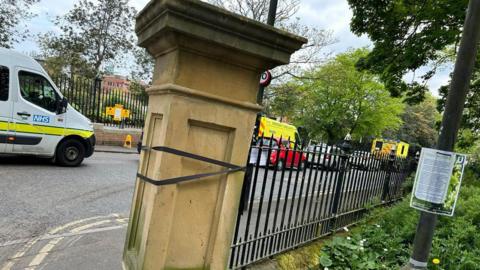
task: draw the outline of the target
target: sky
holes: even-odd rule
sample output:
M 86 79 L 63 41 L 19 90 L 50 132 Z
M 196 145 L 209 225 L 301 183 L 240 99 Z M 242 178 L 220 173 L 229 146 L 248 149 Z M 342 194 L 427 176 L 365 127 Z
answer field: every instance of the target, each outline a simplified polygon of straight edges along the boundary
M 358 37 L 351 32 L 349 25 L 352 13 L 348 5 L 347 0 L 301 0 L 299 12 L 294 16 L 301 18 L 302 24 L 332 31 L 333 35 L 337 42 L 327 47 L 326 50 L 333 55 L 344 52 L 350 48 L 356 48 L 368 46 L 372 46 L 371 41 L 365 36 Z M 40 0 L 40 2 L 33 7 L 32 11 L 39 15 L 27 23 L 27 27 L 33 35 L 28 39 L 16 45 L 15 49 L 20 52 L 29 53 L 33 51 L 40 51 L 35 41 L 36 34 L 43 33 L 49 31 L 58 31 L 52 21 L 56 16 L 65 14 L 68 10 L 72 8 L 76 0 Z M 452 65 L 447 65 L 427 83 L 432 93 L 437 96 L 437 90 L 440 86 L 448 83 L 449 75 L 452 69 Z M 150 0 L 130 0 L 130 2 L 137 10 L 141 10 Z M 405 76 L 405 80 L 412 80 L 413 73 Z M 416 78 L 422 75 L 422 69 L 415 74 Z

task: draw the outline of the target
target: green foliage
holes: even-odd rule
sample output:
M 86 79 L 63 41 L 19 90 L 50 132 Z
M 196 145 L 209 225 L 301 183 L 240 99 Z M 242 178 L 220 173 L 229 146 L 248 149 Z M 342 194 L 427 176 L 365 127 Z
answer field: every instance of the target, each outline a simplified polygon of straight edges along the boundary
M 266 109 L 267 107 L 266 113 L 269 115 L 273 115 L 278 117 L 282 120 L 286 118 L 293 118 L 297 112 L 297 108 L 299 104 L 301 92 L 299 88 L 293 83 L 287 83 L 285 84 L 273 86 L 269 88 L 267 93 L 268 97 L 265 101 Z
M 474 148 L 475 147 L 475 143 L 480 139 L 479 134 L 478 134 L 470 129 L 461 129 L 458 134 L 457 142 L 456 143 L 456 147 L 459 151 L 464 152 L 470 153 L 475 152 L 472 148 L 473 147 Z
M 133 55 L 135 59 L 135 65 L 132 67 L 131 76 L 134 80 L 141 80 L 145 82 L 150 83 L 152 79 L 155 60 L 148 52 L 147 50 L 143 48 L 135 47 L 133 50 Z
M 370 269 L 400 269 L 409 259 L 419 212 L 409 207 L 409 197 L 391 208 L 377 209 L 347 237 L 338 237 L 327 243 L 319 254 L 320 262 L 320 269 L 353 269 L 357 270 Z M 467 171 L 454 217 L 440 217 L 435 234 L 430 259 L 437 258 L 441 261 L 439 265 L 429 264 L 429 269 L 453 270 L 462 269 L 477 269 L 480 264 L 480 236 L 478 232 L 480 225 L 480 179 Z
M 480 139 L 478 138 L 478 134 L 469 130 L 462 130 L 459 135 L 459 139 L 456 146 L 458 152 L 462 152 L 468 154 L 468 162 L 467 166 L 472 173 L 480 177 Z
M 58 76 L 67 75 L 71 77 L 82 76 L 90 78 L 95 78 L 95 72 L 92 67 L 83 56 L 83 52 L 85 51 L 85 46 L 78 37 L 63 38 L 59 37 L 52 33 L 46 33 L 41 35 L 38 41 L 40 47 L 42 51 L 43 58 L 45 59 L 45 68 L 51 76 Z
M 10 48 L 15 43 L 25 39 L 27 36 L 27 32 L 19 30 L 18 25 L 24 20 L 29 18 L 33 16 L 33 15 L 29 10 L 33 4 L 39 2 L 39 0 L 0 0 L 0 47 Z
M 400 99 L 391 98 L 388 93 L 374 75 L 366 71 L 359 71 L 354 67 L 357 61 L 368 54 L 368 49 L 358 49 L 338 55 L 333 59 L 315 70 L 307 73 L 297 83 L 301 92 L 299 96 L 298 111 L 294 118 L 296 125 L 305 127 L 313 138 L 324 136 L 331 142 L 335 142 L 343 138 L 348 132 L 355 138 L 381 135 L 383 131 L 387 129 L 394 130 L 398 129 L 402 123 L 400 117 L 404 107 Z
M 127 100 L 125 99 L 123 91 L 119 90 L 113 90 L 108 93 L 108 97 L 105 102 L 104 106 L 107 107 L 113 107 L 117 104 L 120 104 L 125 106 L 127 104 Z
M 393 96 L 400 96 L 405 92 L 407 102 L 418 102 L 422 100 L 428 89 L 423 85 L 416 83 L 407 84 L 403 80 L 404 75 L 432 62 L 434 67 L 422 77 L 426 80 L 433 76 L 439 63 L 452 59 L 446 55 L 447 49 L 458 43 L 465 16 L 468 0 L 435 0 L 415 1 L 393 0 L 347 0 L 353 12 L 351 24 L 352 31 L 358 35 L 367 34 L 374 44 L 373 50 L 364 58 L 358 62 L 358 68 L 367 69 L 379 75 Z
M 436 109 L 436 99 L 431 95 L 427 93 L 425 101 L 415 105 L 407 105 L 401 117 L 403 122 L 402 126 L 396 131 L 387 131 L 383 137 L 399 139 L 406 142 L 424 147 L 432 147 L 436 144 L 438 133 L 436 126 L 437 123 L 440 119 L 440 115 Z
M 277 265 L 276 269 L 288 270 L 295 269 L 312 269 L 319 264 L 319 259 L 317 255 L 320 251 L 322 247 L 322 242 L 316 242 L 309 245 L 304 246 L 279 255 L 275 257 L 275 261 Z
M 146 92 L 147 85 L 139 81 L 134 80 L 130 82 L 129 88 L 129 92 L 137 95 L 142 97 L 143 98 L 147 98 L 148 96 Z
M 56 18 L 55 23 L 60 30 L 60 34 L 54 33 L 50 33 L 40 36 L 39 40 L 44 53 L 48 58 L 52 57 L 57 69 L 63 70 L 68 68 L 70 73 L 74 74 L 86 66 L 93 76 L 98 75 L 102 66 L 107 62 L 116 59 L 124 53 L 133 48 L 133 23 L 136 12 L 134 8 L 130 7 L 128 0 L 101 0 L 97 1 L 89 0 L 79 0 L 68 13 L 61 17 Z
M 465 129 L 480 130 L 480 57 L 477 53 L 477 57 L 474 70 L 469 88 L 470 90 L 467 95 L 466 101 L 464 105 L 464 109 L 462 117 L 461 127 Z M 444 112 L 446 100 L 449 88 L 449 85 L 446 85 L 439 88 L 440 98 L 438 102 L 438 111 Z
M 113 123 L 114 121 L 112 116 L 105 113 L 106 107 L 115 107 L 116 104 L 121 104 L 126 109 L 130 111 L 130 117 L 124 120 L 125 124 L 137 125 L 143 125 L 144 117 L 146 115 L 147 105 L 147 97 L 139 93 L 125 93 L 120 90 L 111 90 L 107 95 L 105 101 L 101 104 L 102 112 L 100 116 L 102 122 L 107 123 Z
M 402 189 L 404 192 L 404 194 L 408 194 L 408 193 L 412 192 L 414 184 L 414 176 L 413 174 L 407 177 L 402 185 Z

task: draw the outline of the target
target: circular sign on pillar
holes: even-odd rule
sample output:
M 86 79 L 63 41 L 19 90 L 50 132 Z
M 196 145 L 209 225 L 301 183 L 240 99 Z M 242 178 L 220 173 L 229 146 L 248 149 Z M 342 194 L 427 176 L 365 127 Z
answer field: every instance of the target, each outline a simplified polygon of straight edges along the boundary
M 269 70 L 267 70 L 261 74 L 260 83 L 261 86 L 266 87 L 271 83 L 272 77 L 272 76 Z

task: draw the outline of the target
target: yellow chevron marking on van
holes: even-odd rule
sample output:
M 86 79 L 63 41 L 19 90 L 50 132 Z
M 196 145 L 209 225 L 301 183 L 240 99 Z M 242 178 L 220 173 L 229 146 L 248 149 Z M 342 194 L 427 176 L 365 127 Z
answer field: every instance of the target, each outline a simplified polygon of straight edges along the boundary
M 14 123 L 0 122 L 0 130 L 6 130 L 15 131 L 21 133 L 41 134 L 59 136 L 64 136 L 77 135 L 82 137 L 86 139 L 92 136 L 94 133 L 91 131 L 71 129 L 60 127 L 40 126 L 25 124 L 18 123 Z

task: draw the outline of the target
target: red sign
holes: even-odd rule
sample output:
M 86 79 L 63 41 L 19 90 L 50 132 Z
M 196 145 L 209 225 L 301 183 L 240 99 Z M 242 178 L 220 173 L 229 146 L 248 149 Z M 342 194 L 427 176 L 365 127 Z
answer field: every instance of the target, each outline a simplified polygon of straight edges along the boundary
M 272 75 L 271 75 L 270 71 L 266 70 L 268 71 L 263 72 L 261 75 L 260 81 L 260 85 L 265 87 L 269 85 L 270 84 L 272 79 Z

